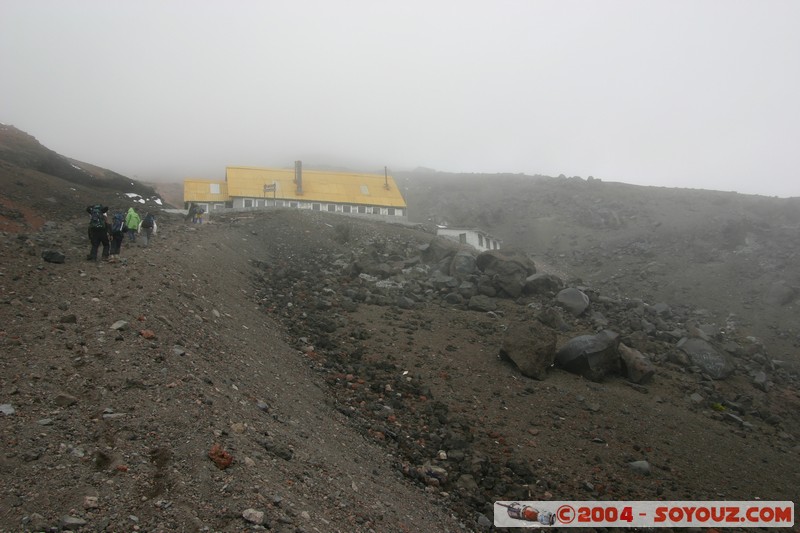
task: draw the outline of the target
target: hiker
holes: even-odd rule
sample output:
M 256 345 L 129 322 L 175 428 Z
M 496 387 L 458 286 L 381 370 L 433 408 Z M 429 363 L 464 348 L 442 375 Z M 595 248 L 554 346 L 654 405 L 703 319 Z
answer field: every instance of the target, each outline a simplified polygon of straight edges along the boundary
M 125 233 L 127 231 L 125 215 L 121 212 L 118 212 L 113 215 L 111 224 L 110 235 L 111 238 L 109 262 L 118 262 Z
M 139 215 L 132 206 L 128 211 L 125 219 L 125 223 L 128 233 L 129 239 L 131 243 L 136 243 L 136 236 L 139 226 L 141 219 Z
M 143 244 L 146 248 L 149 242 L 153 235 L 157 234 L 157 225 L 154 217 L 151 212 L 147 212 L 145 216 L 142 220 L 138 228 L 138 233 L 142 236 Z
M 185 220 L 187 221 L 191 219 L 191 222 L 194 223 L 196 222 L 196 212 L 198 208 L 194 203 L 191 203 L 187 214 Z
M 99 247 L 101 243 L 103 247 L 102 256 L 103 259 L 107 259 L 109 255 L 108 218 L 108 207 L 100 204 L 86 207 L 86 211 L 90 216 L 88 234 L 91 245 L 91 250 L 86 260 L 92 261 L 96 261 Z
M 201 208 L 196 213 L 196 221 L 198 224 L 202 224 L 205 211 Z

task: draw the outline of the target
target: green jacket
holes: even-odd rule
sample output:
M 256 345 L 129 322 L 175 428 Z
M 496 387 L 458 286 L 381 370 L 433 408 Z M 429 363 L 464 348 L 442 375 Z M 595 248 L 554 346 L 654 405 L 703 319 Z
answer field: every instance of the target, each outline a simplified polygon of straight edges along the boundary
M 130 229 L 137 229 L 141 221 L 139 214 L 135 211 L 133 207 L 128 210 L 125 221 L 125 225 Z

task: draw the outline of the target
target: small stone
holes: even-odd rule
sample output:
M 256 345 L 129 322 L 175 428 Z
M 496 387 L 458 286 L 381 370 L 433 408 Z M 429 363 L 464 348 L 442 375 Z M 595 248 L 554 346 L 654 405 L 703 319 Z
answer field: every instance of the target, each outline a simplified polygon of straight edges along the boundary
M 16 412 L 14 408 L 11 404 L 0 404 L 0 413 L 7 416 L 13 415 Z
M 87 525 L 87 522 L 83 519 L 67 515 L 61 518 L 60 523 L 62 529 L 71 530 L 77 530 Z
M 264 512 L 260 511 L 250 508 L 243 511 L 242 516 L 245 520 L 251 523 L 261 525 L 264 521 Z
M 84 509 L 95 509 L 99 508 L 99 497 L 95 496 L 88 496 L 88 495 L 84 497 L 83 505 Z
M 37 421 L 37 425 L 38 424 L 42 426 L 47 426 L 52 425 L 53 421 L 51 418 L 45 418 Z
M 638 473 L 648 475 L 651 470 L 650 463 L 644 460 L 639 461 L 635 461 L 628 463 L 628 466 L 634 471 Z
M 65 261 L 65 256 L 62 252 L 54 250 L 46 250 L 41 253 L 43 260 L 47 262 L 59 264 L 63 264 Z
M 126 330 L 128 327 L 128 322 L 124 320 L 120 320 L 111 325 L 111 330 L 121 331 Z
M 67 407 L 73 405 L 78 401 L 76 397 L 65 393 L 60 393 L 55 397 L 54 402 L 57 406 L 63 407 Z

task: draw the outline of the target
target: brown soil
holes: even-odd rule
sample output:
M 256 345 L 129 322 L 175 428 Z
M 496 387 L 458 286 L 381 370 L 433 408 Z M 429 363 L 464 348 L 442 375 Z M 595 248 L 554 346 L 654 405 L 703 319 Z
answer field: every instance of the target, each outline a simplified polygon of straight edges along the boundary
M 431 235 L 373 222 L 352 221 L 349 243 L 336 242 L 341 217 L 289 211 L 215 218 L 208 224 L 196 227 L 166 213 L 159 217 L 159 235 L 150 248 L 125 244 L 122 263 L 86 262 L 85 218 L 77 214 L 26 236 L 8 233 L 3 236 L 0 305 L 3 351 L 0 403 L 12 405 L 16 413 L 0 417 L 4 450 L 0 460 L 2 495 L 0 531 L 56 527 L 65 515 L 85 520 L 84 530 L 239 531 L 252 527 L 241 516 L 249 508 L 264 512 L 267 526 L 277 531 L 478 531 L 481 512 L 490 520 L 492 499 L 625 499 L 800 500 L 800 473 L 796 432 L 800 403 L 795 380 L 762 393 L 742 375 L 717 383 L 664 362 L 653 385 L 634 389 L 619 377 L 598 385 L 554 368 L 542 383 L 524 377 L 497 356 L 507 325 L 530 318 L 530 308 L 505 300 L 496 316 L 432 305 L 409 309 L 361 304 L 351 312 L 318 306 L 324 286 L 338 291 L 355 282 L 330 263 L 334 256 L 346 261 L 367 243 L 382 239 L 413 243 L 429 240 Z M 707 405 L 694 405 L 687 396 L 710 389 L 723 397 L 750 396 L 762 415 L 746 417 L 753 427 L 747 431 Z M 40 252 L 55 247 L 68 255 L 64 265 L 42 262 Z M 444 467 L 449 478 L 433 484 L 423 471 L 426 464 Z M 649 460 L 654 472 L 645 477 L 627 468 L 628 461 Z M 209 453 L 217 444 L 233 462 L 223 470 Z M 458 480 L 469 471 L 481 487 L 473 489 Z M 322 336 L 327 317 L 337 324 Z

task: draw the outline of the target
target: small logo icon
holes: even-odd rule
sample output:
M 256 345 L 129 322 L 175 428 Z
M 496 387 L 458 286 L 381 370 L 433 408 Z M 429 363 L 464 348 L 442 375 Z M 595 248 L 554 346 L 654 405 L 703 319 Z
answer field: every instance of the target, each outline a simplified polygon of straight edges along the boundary
M 576 515 L 575 511 L 573 507 L 569 505 L 563 505 L 558 508 L 556 512 L 556 516 L 559 522 L 563 524 L 569 524 L 574 521 Z

